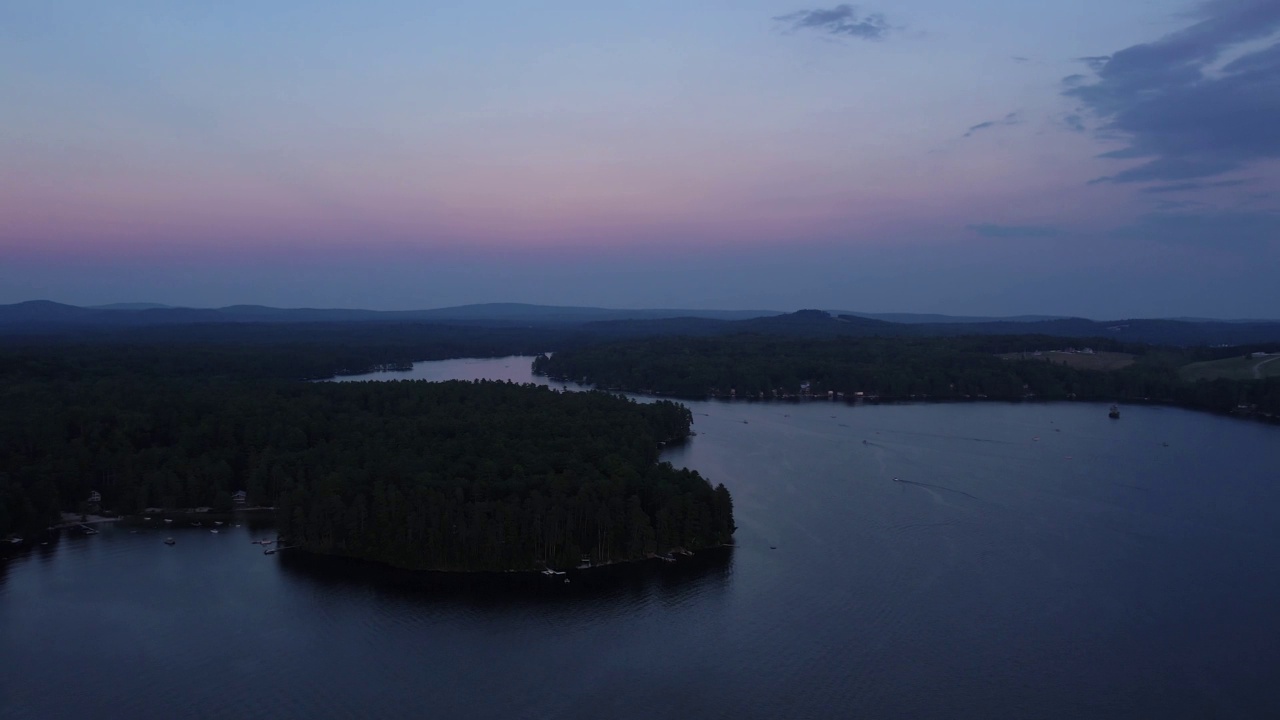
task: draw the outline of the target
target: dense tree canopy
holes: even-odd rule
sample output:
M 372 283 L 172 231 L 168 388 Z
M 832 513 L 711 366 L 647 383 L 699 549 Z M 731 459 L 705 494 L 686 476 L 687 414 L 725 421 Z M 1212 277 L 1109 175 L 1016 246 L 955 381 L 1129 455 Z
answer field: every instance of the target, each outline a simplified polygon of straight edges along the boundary
M 233 492 L 246 489 L 251 502 L 276 506 L 281 534 L 305 548 L 424 569 L 501 570 L 577 564 L 585 554 L 595 563 L 630 559 L 679 547 L 704 547 L 728 542 L 733 529 L 731 500 L 723 486 L 714 488 L 696 473 L 657 462 L 661 443 L 683 440 L 691 423 L 688 409 L 670 402 L 640 404 L 603 393 L 559 393 L 546 388 L 494 382 L 311 383 L 252 376 L 252 350 L 166 348 L 79 348 L 77 353 L 23 351 L 0 354 L 0 535 L 35 533 L 97 491 L 106 507 L 125 513 L 155 507 L 228 506 Z M 199 374 L 190 369 L 203 364 L 224 374 Z

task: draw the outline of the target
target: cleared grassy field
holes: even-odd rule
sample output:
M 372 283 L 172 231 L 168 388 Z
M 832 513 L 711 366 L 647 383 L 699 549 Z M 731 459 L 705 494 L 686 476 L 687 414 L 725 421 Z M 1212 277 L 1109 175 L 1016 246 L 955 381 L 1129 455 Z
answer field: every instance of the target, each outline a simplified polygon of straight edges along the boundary
M 1049 351 L 1038 356 L 1027 354 L 1025 359 L 1031 360 L 1039 360 L 1056 364 L 1064 364 L 1075 369 L 1109 371 L 1119 369 L 1133 364 L 1135 355 L 1129 353 L 1109 352 L 1097 352 L 1090 354 Z M 1006 359 L 1023 359 L 1024 353 L 1009 353 L 999 356 Z
M 1190 381 L 1221 378 L 1239 380 L 1255 379 L 1265 377 L 1280 377 L 1280 355 L 1272 355 L 1264 358 L 1235 357 L 1212 361 L 1193 363 L 1182 367 L 1179 371 L 1183 378 Z

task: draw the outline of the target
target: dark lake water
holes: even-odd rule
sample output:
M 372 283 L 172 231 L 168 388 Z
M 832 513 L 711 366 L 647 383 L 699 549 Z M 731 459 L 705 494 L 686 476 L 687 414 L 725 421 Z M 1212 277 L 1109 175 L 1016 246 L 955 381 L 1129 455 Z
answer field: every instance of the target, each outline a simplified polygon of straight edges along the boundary
M 879 406 L 694 402 L 696 438 L 666 457 L 727 485 L 734 495 L 739 546 L 728 559 L 698 571 L 665 565 L 601 587 L 525 594 L 415 589 L 338 571 L 303 567 L 249 543 L 265 530 L 188 528 L 169 533 L 107 526 L 100 535 L 67 537 L 0 562 L 0 718 L 128 718 L 1275 718 L 1280 710 L 1280 428 L 1176 409 L 1126 406 L 1116 422 L 1097 404 L 975 404 Z M 527 358 L 423 363 L 411 373 L 378 374 L 377 379 L 478 377 L 530 380 Z

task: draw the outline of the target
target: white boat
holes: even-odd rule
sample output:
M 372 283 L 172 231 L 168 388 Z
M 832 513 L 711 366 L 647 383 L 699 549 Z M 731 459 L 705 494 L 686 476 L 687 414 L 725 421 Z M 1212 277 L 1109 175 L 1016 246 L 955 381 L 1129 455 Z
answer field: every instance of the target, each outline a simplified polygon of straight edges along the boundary
M 219 530 L 215 529 L 211 529 L 210 533 L 211 532 L 213 534 L 218 534 L 219 532 Z
M 172 545 L 176 544 L 176 541 L 171 537 L 164 539 L 164 544 L 172 546 Z
M 173 521 L 173 519 L 167 518 L 163 520 L 166 523 L 172 523 Z

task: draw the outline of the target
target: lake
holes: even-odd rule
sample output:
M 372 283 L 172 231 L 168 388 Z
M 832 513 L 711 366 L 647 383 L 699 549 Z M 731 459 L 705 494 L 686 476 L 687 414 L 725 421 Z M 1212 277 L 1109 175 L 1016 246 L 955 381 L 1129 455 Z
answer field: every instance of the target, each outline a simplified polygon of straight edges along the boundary
M 1280 428 L 1173 408 L 1127 405 L 1117 421 L 1099 404 L 924 404 L 869 406 L 691 401 L 697 436 L 664 456 L 731 488 L 735 503 L 738 546 L 727 559 L 696 570 L 660 564 L 600 587 L 524 594 L 420 588 L 266 555 L 250 541 L 268 531 L 243 527 L 137 530 L 107 526 L 97 536 L 68 536 L 0 562 L 0 715 L 4 720 L 101 717 L 318 718 L 1251 718 L 1280 716 Z M 412 371 L 342 379 L 493 378 L 532 382 L 529 357 L 420 363 Z

